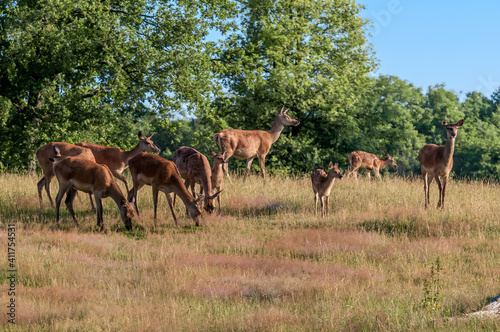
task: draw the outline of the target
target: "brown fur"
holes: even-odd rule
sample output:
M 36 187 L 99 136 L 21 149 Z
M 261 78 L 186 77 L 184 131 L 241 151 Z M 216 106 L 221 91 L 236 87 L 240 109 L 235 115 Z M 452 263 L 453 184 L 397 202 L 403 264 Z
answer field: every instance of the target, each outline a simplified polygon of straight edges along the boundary
M 222 192 L 223 180 L 223 167 L 225 164 L 225 154 L 218 154 L 211 150 L 209 151 L 214 158 L 214 164 L 211 170 L 211 174 L 212 190 Z M 221 193 L 217 196 L 218 206 L 218 214 L 221 215 Z
M 359 168 L 364 168 L 367 172 L 367 177 L 370 178 L 370 172 L 373 171 L 378 179 L 382 179 L 381 178 L 379 171 L 389 165 L 397 169 L 397 165 L 393 158 L 386 152 L 385 158 L 379 158 L 374 154 L 369 153 L 362 151 L 355 151 L 350 153 L 348 157 L 351 166 L 347 176 L 354 174 L 354 176 L 357 180 L 357 172 Z
M 131 219 L 133 216 L 133 207 L 127 201 L 116 182 L 111 172 L 107 166 L 98 164 L 93 161 L 84 159 L 77 157 L 62 157 L 55 157 L 53 167 L 55 175 L 59 183 L 59 191 L 56 198 L 56 221 L 59 226 L 59 210 L 62 197 L 67 193 L 65 204 L 70 212 L 76 225 L 78 226 L 78 222 L 73 209 L 73 203 L 77 190 L 93 194 L 95 198 L 97 210 L 97 224 L 103 231 L 103 221 L 102 198 L 111 197 L 116 202 L 126 227 L 129 231 L 132 227 Z
M 245 181 L 251 165 L 254 158 L 258 158 L 262 177 L 265 179 L 265 158 L 269 151 L 271 146 L 279 137 L 285 125 L 296 126 L 301 123 L 286 114 L 288 110 L 283 111 L 283 107 L 275 118 L 272 128 L 268 131 L 258 130 L 250 130 L 226 129 L 214 135 L 214 140 L 221 152 L 225 154 L 226 161 L 232 156 L 238 159 L 247 159 L 246 166 L 243 182 Z M 228 174 L 227 164 L 224 167 L 227 174 Z
M 172 158 L 177 167 L 182 178 L 186 180 L 185 185 L 188 190 L 190 186 L 194 197 L 195 193 L 195 184 L 201 184 L 201 193 L 205 193 L 204 208 L 208 213 L 212 213 L 215 208 L 213 200 L 220 194 L 220 190 L 216 195 L 212 193 L 211 169 L 207 158 L 202 154 L 193 148 L 184 146 L 175 151 Z
M 328 172 L 328 174 L 321 169 L 317 169 L 311 173 L 311 177 L 312 187 L 314 192 L 315 198 L 315 211 L 317 215 L 317 203 L 319 197 L 321 204 L 321 208 L 322 218 L 329 214 L 329 196 L 334 183 L 335 178 L 339 178 L 341 180 L 343 177 L 341 172 L 338 168 L 338 162 L 334 165 L 330 161 Z M 324 197 L 325 199 L 326 202 L 324 202 Z
M 455 124 L 449 124 L 444 120 L 442 120 L 442 125 L 447 129 L 447 140 L 445 146 L 438 146 L 434 144 L 426 144 L 419 152 L 418 158 L 421 165 L 421 171 L 424 181 L 425 207 L 427 209 L 429 202 L 429 197 L 430 185 L 433 179 L 435 179 L 438 185 L 439 191 L 439 198 L 437 207 L 444 209 L 445 192 L 449 174 L 453 166 L 453 156 L 455 144 L 455 140 L 458 128 L 463 125 L 464 120 L 463 119 Z M 442 184 L 438 177 L 442 176 Z
M 85 147 L 91 150 L 97 163 L 106 165 L 111 171 L 114 177 L 120 180 L 125 184 L 127 192 L 129 191 L 128 182 L 122 173 L 128 166 L 128 161 L 135 156 L 143 152 L 148 152 L 159 153 L 159 150 L 151 140 L 152 134 L 150 136 L 144 137 L 140 131 L 138 134 L 139 142 L 131 151 L 124 151 L 116 147 L 106 146 L 90 143 L 78 143 L 75 145 Z
M 201 213 L 198 203 L 203 197 L 195 199 L 186 188 L 178 170 L 174 163 L 159 156 L 145 153 L 142 153 L 129 160 L 129 165 L 134 187 L 129 193 L 129 200 L 135 199 L 135 208 L 139 216 L 139 212 L 137 206 L 137 192 L 145 185 L 151 185 L 153 191 L 154 213 L 155 226 L 156 224 L 158 194 L 159 190 L 165 193 L 171 211 L 176 225 L 178 224 L 176 216 L 172 205 L 172 201 L 169 194 L 173 192 L 181 198 L 184 203 L 189 214 L 198 227 Z
M 62 155 L 67 156 L 72 156 L 96 162 L 94 156 L 90 150 L 86 148 L 68 143 L 60 142 L 51 142 L 39 148 L 35 153 L 36 157 L 41 165 L 43 172 L 43 176 L 37 184 L 40 207 L 41 209 L 43 207 L 42 192 L 44 186 L 51 205 L 54 206 L 50 191 L 50 184 L 52 179 L 55 175 L 53 169 L 53 162 L 48 158 L 55 158 L 56 156 L 53 147 L 57 147 Z

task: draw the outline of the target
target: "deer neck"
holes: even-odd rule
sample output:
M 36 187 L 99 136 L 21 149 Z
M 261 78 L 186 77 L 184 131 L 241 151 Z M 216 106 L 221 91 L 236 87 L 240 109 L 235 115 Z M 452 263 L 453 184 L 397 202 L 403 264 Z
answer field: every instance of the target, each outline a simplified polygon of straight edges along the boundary
M 128 167 L 128 162 L 129 160 L 142 152 L 139 146 L 140 144 L 139 142 L 132 150 L 128 151 L 124 151 L 123 154 L 125 157 L 125 163 Z
M 277 116 L 274 121 L 273 125 L 271 129 L 267 131 L 270 134 L 271 138 L 271 143 L 272 143 L 276 142 L 279 137 L 281 133 L 284 128 L 284 126 L 279 120 Z
M 335 178 L 333 174 L 328 174 L 326 180 L 324 184 L 324 187 L 323 192 L 328 193 L 330 192 L 334 184 Z
M 445 144 L 443 159 L 444 164 L 448 165 L 452 160 L 453 158 L 455 143 L 455 139 L 448 137 L 447 136 L 446 146 Z
M 379 159 L 379 169 L 383 169 L 389 165 L 389 160 L 387 160 Z

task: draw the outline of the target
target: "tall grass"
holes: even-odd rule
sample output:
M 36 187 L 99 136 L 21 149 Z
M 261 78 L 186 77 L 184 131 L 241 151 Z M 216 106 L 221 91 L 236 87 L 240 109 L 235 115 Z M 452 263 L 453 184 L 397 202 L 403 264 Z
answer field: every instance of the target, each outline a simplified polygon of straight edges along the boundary
M 178 203 L 179 227 L 175 227 L 164 197 L 160 197 L 158 227 L 154 228 L 151 191 L 147 186 L 138 193 L 141 218 L 134 218 L 134 230 L 126 232 L 114 202 L 105 198 L 104 233 L 96 232 L 96 219 L 84 194 L 75 209 L 81 225 L 77 230 L 65 206 L 61 208 L 61 230 L 56 227 L 54 210 L 47 205 L 40 211 L 36 190 L 37 178 L 25 175 L 2 174 L 0 178 L 0 217 L 3 223 L 0 232 L 0 248 L 7 250 L 6 224 L 13 222 L 17 224 L 18 300 L 17 325 L 8 325 L 6 315 L 0 315 L 0 326 L 13 330 L 56 331 L 60 330 L 93 331 L 97 330 L 144 331 L 184 330 L 195 331 L 255 330 L 278 331 L 329 330 L 335 331 L 367 330 L 497 330 L 500 326 L 497 320 L 448 319 L 478 310 L 499 293 L 498 283 L 500 252 L 497 240 L 500 234 L 500 185 L 472 181 L 451 181 L 448 186 L 445 211 L 437 210 L 437 186 L 431 186 L 432 209 L 424 210 L 423 183 L 418 179 L 386 178 L 381 182 L 367 179 L 336 181 L 330 197 L 330 217 L 315 216 L 313 193 L 309 178 L 275 176 L 268 178 L 264 186 L 261 178 L 252 175 L 243 186 L 239 177 L 226 182 L 222 197 L 222 216 L 205 216 L 200 228 L 184 215 L 184 207 Z M 439 305 L 429 306 L 424 303 L 433 276 L 431 270 L 438 259 L 440 263 Z M 0 304 L 8 302 L 6 274 L 1 273 Z M 1 271 L 7 270 L 7 254 L 0 262 Z M 55 197 L 57 186 L 56 180 L 51 187 Z

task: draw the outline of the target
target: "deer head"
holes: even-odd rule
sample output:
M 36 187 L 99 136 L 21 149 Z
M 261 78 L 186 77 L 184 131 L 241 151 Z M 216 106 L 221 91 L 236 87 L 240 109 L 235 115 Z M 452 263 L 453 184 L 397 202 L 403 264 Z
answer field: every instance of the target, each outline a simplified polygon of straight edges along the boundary
M 334 164 L 330 161 L 328 168 L 328 177 L 337 178 L 341 180 L 343 177 L 342 173 L 341 172 L 338 167 L 338 162 Z
M 214 163 L 214 167 L 215 166 L 219 164 L 223 164 L 228 162 L 226 160 L 225 162 L 225 157 L 226 153 L 225 152 L 222 154 L 218 154 L 212 150 L 211 149 L 209 150 L 211 154 L 214 158 L 215 159 Z
M 294 126 L 298 126 L 300 123 L 298 120 L 294 119 L 288 115 L 287 114 L 287 113 L 289 109 L 285 110 L 284 109 L 284 105 L 281 110 L 278 112 L 277 117 L 277 118 L 282 125 Z
M 459 127 L 463 125 L 464 120 L 463 119 L 458 122 L 455 124 L 447 123 L 447 121 L 443 119 L 442 121 L 442 125 L 447 129 L 447 138 L 452 139 L 452 140 L 455 139 Z
M 140 130 L 138 134 L 139 142 L 139 146 L 141 151 L 148 152 L 156 153 L 156 154 L 160 152 L 160 149 L 152 142 L 151 137 L 155 134 L 153 133 L 150 135 L 145 137 L 143 136 L 141 131 Z
M 393 157 L 390 156 L 386 150 L 384 160 L 386 164 L 395 168 L 396 170 L 398 167 L 398 166 Z

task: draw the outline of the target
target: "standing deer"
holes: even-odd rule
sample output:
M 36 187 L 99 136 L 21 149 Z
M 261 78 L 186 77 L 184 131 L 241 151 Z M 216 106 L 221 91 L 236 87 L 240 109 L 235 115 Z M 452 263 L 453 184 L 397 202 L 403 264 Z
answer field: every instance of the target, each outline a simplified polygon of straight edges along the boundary
M 397 165 L 394 159 L 386 152 L 384 158 L 379 158 L 374 154 L 369 153 L 362 151 L 355 151 L 350 153 L 348 157 L 351 166 L 347 176 L 354 174 L 354 176 L 357 180 L 357 172 L 359 168 L 364 168 L 367 172 L 367 176 L 370 180 L 370 172 L 374 171 L 376 177 L 381 180 L 381 177 L 379 171 L 387 166 L 391 166 L 397 169 Z
M 424 182 L 425 204 L 425 208 L 428 208 L 429 198 L 429 191 L 433 178 L 436 180 L 439 190 L 439 200 L 436 208 L 445 208 L 445 192 L 449 174 L 453 166 L 453 156 L 455 144 L 455 140 L 457 133 L 459 127 L 463 125 L 464 121 L 463 119 L 455 124 L 450 124 L 443 120 L 442 121 L 442 125 L 446 128 L 447 134 L 446 146 L 440 146 L 433 144 L 426 144 L 419 152 L 418 158 L 421 165 L 421 171 Z M 442 176 L 443 179 L 442 184 L 438 176 Z
M 194 197 L 195 193 L 195 184 L 197 183 L 201 185 L 201 193 L 205 193 L 204 208 L 207 212 L 211 214 L 215 208 L 213 200 L 220 195 L 220 191 L 212 195 L 211 169 L 207 158 L 203 154 L 192 148 L 184 146 L 175 151 L 172 158 L 177 167 L 182 178 L 186 180 L 185 185 L 188 190 L 190 186 Z
M 110 169 L 114 177 L 122 181 L 125 185 L 127 192 L 129 191 L 128 182 L 122 173 L 128 166 L 129 160 L 135 156 L 143 152 L 148 152 L 159 153 L 159 148 L 150 140 L 154 133 L 144 138 L 140 130 L 138 134 L 139 142 L 131 151 L 124 151 L 116 147 L 106 146 L 90 143 L 78 143 L 75 145 L 85 147 L 91 150 L 97 163 L 105 165 Z
M 341 180 L 343 177 L 341 172 L 338 168 L 338 163 L 334 164 L 330 161 L 328 168 L 328 174 L 321 169 L 317 169 L 313 171 L 311 175 L 312 186 L 314 193 L 315 197 L 315 212 L 317 216 L 317 208 L 318 198 L 320 199 L 322 218 L 329 214 L 329 196 L 335 180 L 337 178 Z
M 177 168 L 174 163 L 159 156 L 145 153 L 142 153 L 129 160 L 129 166 L 133 181 L 133 187 L 128 195 L 129 201 L 133 201 L 138 215 L 139 215 L 137 204 L 137 193 L 144 185 L 148 185 L 152 186 L 154 209 L 154 221 L 156 226 L 157 207 L 158 199 L 158 192 L 161 191 L 165 193 L 172 214 L 176 225 L 178 225 L 177 219 L 172 204 L 172 200 L 169 194 L 173 192 L 182 199 L 190 216 L 198 227 L 201 214 L 200 208 L 198 202 L 204 198 L 202 196 L 195 199 L 186 188 L 184 184 Z
M 50 159 L 53 163 L 53 170 L 59 183 L 59 191 L 56 197 L 56 222 L 59 227 L 59 215 L 60 203 L 65 193 L 67 195 L 65 203 L 76 225 L 79 226 L 73 207 L 73 202 L 78 190 L 94 195 L 96 203 L 97 224 L 102 232 L 104 227 L 103 220 L 103 215 L 102 198 L 109 197 L 113 198 L 119 209 L 123 221 L 128 230 L 132 229 L 131 219 L 134 215 L 132 205 L 126 199 L 116 182 L 111 172 L 107 166 L 98 164 L 93 161 L 84 159 L 77 157 L 71 157 L 61 156 L 60 151 L 55 145 L 54 147 L 55 157 Z
M 226 161 L 232 156 L 238 159 L 246 159 L 246 167 L 243 182 L 244 183 L 254 158 L 258 158 L 262 177 L 265 181 L 265 158 L 269 151 L 272 144 L 277 141 L 285 125 L 293 126 L 297 126 L 301 123 L 286 114 L 288 110 L 283 111 L 284 107 L 276 115 L 272 128 L 268 131 L 258 130 L 250 130 L 226 129 L 214 135 L 214 140 L 221 152 L 225 154 Z M 227 165 L 224 165 L 224 169 L 229 177 Z
M 57 148 L 63 156 L 72 156 L 77 157 L 95 162 L 94 156 L 90 150 L 86 148 L 68 143 L 60 142 L 51 142 L 39 148 L 35 153 L 36 157 L 41 165 L 43 172 L 43 176 L 37 184 L 40 207 L 43 208 L 42 191 L 44 187 L 50 202 L 51 206 L 54 206 L 50 191 L 50 184 L 53 177 L 55 176 L 52 163 L 49 159 L 56 157 L 53 146 Z M 91 203 L 94 210 L 93 203 L 91 198 Z
M 211 177 L 212 189 L 215 191 L 219 191 L 219 195 L 217 196 L 218 206 L 218 214 L 221 215 L 221 196 L 220 192 L 222 191 L 223 181 L 223 167 L 226 163 L 225 158 L 225 153 L 221 154 L 218 154 L 211 150 L 209 151 L 214 158 L 214 164 L 211 170 Z

